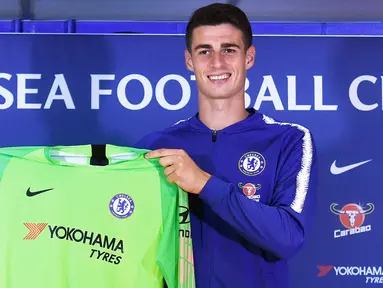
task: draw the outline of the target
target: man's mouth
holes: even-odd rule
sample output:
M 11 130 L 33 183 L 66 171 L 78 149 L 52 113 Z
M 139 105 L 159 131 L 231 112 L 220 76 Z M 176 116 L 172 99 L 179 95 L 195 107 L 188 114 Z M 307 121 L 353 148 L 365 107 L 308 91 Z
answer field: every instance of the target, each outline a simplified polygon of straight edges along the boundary
M 228 79 L 231 75 L 230 73 L 224 73 L 226 74 L 216 75 L 212 75 L 208 76 L 209 79 L 215 82 L 220 81 L 218 82 L 223 82 L 223 81 Z

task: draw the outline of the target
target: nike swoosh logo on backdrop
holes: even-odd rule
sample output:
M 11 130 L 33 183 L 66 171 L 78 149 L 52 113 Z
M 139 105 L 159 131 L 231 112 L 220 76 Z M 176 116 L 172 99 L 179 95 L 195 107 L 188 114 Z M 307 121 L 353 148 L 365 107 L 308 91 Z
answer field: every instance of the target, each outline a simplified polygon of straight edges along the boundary
M 42 190 L 32 192 L 29 187 L 27 191 L 26 190 L 26 195 L 29 197 L 35 196 L 39 194 L 53 190 L 53 188 Z
M 336 159 L 332 164 L 330 170 L 330 172 L 334 175 L 338 175 L 349 171 L 367 163 L 373 160 L 371 159 L 369 160 L 368 160 L 356 163 L 341 167 L 337 167 L 336 164 Z

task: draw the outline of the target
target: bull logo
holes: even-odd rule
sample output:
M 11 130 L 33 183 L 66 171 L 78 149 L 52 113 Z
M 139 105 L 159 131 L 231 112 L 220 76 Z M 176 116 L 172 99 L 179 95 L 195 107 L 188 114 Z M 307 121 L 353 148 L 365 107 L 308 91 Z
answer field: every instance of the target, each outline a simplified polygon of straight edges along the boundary
M 261 185 L 259 184 L 255 185 L 251 183 L 247 183 L 244 185 L 243 186 L 241 181 L 238 185 L 242 190 L 243 194 L 248 197 L 254 196 L 256 193 L 261 187 Z
M 347 228 L 347 229 L 351 229 L 362 226 L 365 220 L 365 215 L 367 215 L 373 212 L 375 207 L 374 208 L 374 204 L 371 203 L 365 204 L 369 207 L 363 207 L 357 204 L 352 203 L 344 206 L 340 209 L 341 210 L 334 208 L 339 205 L 333 202 L 330 206 L 330 211 L 335 214 L 338 215 L 343 226 Z

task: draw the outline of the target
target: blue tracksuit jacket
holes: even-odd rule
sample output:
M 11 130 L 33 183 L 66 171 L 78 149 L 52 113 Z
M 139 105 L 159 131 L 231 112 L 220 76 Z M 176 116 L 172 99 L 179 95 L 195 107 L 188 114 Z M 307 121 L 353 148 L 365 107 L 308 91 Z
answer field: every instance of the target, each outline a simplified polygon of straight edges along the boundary
M 316 189 L 316 154 L 312 136 L 309 130 L 296 124 L 278 122 L 253 109 L 248 109 L 250 115 L 244 120 L 219 131 L 212 131 L 199 120 L 198 114 L 186 120 L 180 121 L 166 130 L 149 134 L 139 141 L 135 146 L 144 149 L 173 148 L 184 149 L 201 169 L 211 174 L 211 178 L 198 196 L 190 194 L 191 224 L 197 288 L 284 288 L 289 286 L 287 259 L 296 254 L 304 242 L 306 234 L 312 223 Z

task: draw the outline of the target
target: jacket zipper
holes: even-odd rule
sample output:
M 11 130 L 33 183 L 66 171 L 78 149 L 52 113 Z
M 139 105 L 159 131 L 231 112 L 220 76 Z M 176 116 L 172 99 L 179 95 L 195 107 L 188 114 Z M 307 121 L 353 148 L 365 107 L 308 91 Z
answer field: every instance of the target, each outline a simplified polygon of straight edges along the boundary
M 210 261 L 208 269 L 209 269 L 208 274 L 209 275 L 208 282 L 209 288 L 211 283 L 212 278 L 211 274 L 212 274 L 211 270 L 212 270 L 211 264 L 213 261 L 214 255 L 213 257 L 214 253 L 212 250 L 213 249 L 212 245 L 209 245 L 209 251 L 210 257 L 209 261 Z M 218 131 L 213 129 L 212 134 L 213 149 L 212 153 L 213 159 L 213 164 L 215 158 L 216 148 L 214 143 L 217 141 L 217 137 Z M 213 235 L 209 234 L 209 238 L 213 237 L 211 236 Z M 212 240 L 209 242 L 213 242 L 213 240 Z M 201 234 L 202 236 L 202 232 L 201 230 Z
M 212 134 L 212 142 L 216 142 L 217 138 L 217 130 L 214 130 Z

